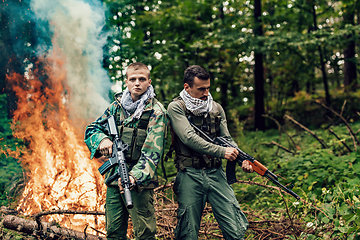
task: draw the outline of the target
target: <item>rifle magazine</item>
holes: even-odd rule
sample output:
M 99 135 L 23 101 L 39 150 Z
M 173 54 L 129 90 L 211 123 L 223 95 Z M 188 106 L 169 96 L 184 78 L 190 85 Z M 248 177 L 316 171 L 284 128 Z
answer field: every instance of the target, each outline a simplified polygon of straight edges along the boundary
M 105 174 L 111 167 L 112 164 L 111 164 L 110 160 L 109 160 L 105 162 L 102 166 L 98 168 L 98 172 L 99 171 L 101 175 Z

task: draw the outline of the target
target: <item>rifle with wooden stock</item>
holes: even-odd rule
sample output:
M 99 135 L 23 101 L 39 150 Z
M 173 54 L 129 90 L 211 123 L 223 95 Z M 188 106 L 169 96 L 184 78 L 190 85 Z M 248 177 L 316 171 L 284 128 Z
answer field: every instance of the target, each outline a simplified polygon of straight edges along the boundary
M 243 161 L 248 160 L 254 171 L 260 175 L 267 178 L 279 187 L 289 194 L 297 199 L 301 198 L 294 192 L 291 189 L 294 186 L 292 185 L 290 189 L 285 186 L 278 181 L 278 177 L 267 168 L 250 155 L 244 152 L 239 148 L 224 138 L 222 137 L 211 138 L 211 137 L 200 129 L 192 122 L 190 118 L 188 118 L 189 122 L 193 128 L 203 136 L 205 140 L 218 145 L 225 147 L 231 147 L 237 149 L 239 153 L 235 161 L 227 161 L 226 171 L 226 175 L 228 183 L 231 184 L 237 182 L 235 172 L 236 164 L 237 162 L 241 168 Z

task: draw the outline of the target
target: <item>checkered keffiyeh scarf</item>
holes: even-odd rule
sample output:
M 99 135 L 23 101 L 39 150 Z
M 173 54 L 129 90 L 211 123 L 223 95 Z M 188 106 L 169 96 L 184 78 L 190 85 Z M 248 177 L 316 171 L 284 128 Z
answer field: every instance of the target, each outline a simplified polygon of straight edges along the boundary
M 184 88 L 180 93 L 180 97 L 184 100 L 186 108 L 192 113 L 196 116 L 201 116 L 206 114 L 212 110 L 212 105 L 213 99 L 209 91 L 209 94 L 207 98 L 207 100 L 203 100 L 195 98 L 193 98 Z
M 128 117 L 132 115 L 131 120 L 140 118 L 146 106 L 146 102 L 150 99 L 155 97 L 155 93 L 152 85 L 150 85 L 137 101 L 133 102 L 130 91 L 126 88 L 123 93 L 121 100 L 121 104 L 125 111 L 126 115 L 126 117 Z

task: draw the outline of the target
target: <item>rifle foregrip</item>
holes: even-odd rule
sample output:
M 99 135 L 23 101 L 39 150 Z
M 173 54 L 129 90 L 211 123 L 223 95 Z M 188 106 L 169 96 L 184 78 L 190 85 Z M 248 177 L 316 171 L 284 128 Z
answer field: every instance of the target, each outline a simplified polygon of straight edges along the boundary
M 253 170 L 262 176 L 264 176 L 266 172 L 269 169 L 267 168 L 259 162 L 256 160 L 252 161 L 254 162 L 249 161 L 250 165 L 252 166 Z
M 118 172 L 116 172 L 116 173 L 112 175 L 106 180 L 105 184 L 108 185 L 112 183 L 113 181 L 117 180 L 120 176 Z

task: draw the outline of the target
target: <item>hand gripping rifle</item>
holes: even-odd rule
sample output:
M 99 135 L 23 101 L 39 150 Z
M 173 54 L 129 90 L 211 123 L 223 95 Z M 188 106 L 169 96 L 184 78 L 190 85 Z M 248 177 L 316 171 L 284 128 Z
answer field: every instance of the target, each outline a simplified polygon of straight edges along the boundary
M 106 185 L 108 185 L 112 182 L 116 180 L 120 177 L 121 179 L 121 184 L 124 189 L 125 200 L 127 208 L 130 209 L 133 207 L 133 204 L 131 196 L 130 189 L 132 187 L 132 183 L 130 181 L 126 163 L 125 158 L 124 151 L 128 150 L 128 145 L 124 143 L 119 138 L 114 116 L 112 115 L 102 121 L 109 135 L 113 137 L 112 155 L 98 170 L 102 176 L 104 174 L 113 167 L 118 166 L 118 170 L 105 181 Z
M 239 153 L 235 161 L 227 161 L 226 172 L 227 180 L 229 184 L 233 184 L 237 181 L 235 173 L 236 162 L 242 167 L 242 162 L 249 159 L 250 164 L 255 172 L 262 176 L 267 178 L 272 181 L 272 182 L 297 199 L 301 198 L 294 192 L 291 189 L 294 186 L 292 185 L 290 189 L 284 186 L 278 181 L 278 177 L 270 171 L 263 165 L 250 155 L 244 152 L 240 149 L 224 138 L 222 137 L 217 137 L 213 139 L 208 135 L 200 129 L 192 122 L 190 118 L 188 118 L 189 122 L 194 129 L 198 132 L 208 141 L 215 144 L 225 147 L 229 147 L 236 148 L 239 152 Z

